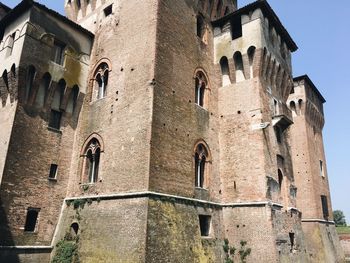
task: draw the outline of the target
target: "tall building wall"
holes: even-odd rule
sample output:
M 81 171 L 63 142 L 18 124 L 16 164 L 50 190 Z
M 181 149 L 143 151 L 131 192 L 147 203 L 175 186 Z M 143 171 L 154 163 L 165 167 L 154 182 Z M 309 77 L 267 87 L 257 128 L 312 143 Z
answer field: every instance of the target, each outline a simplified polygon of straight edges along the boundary
M 339 262 L 343 256 L 335 229 L 332 210 L 328 178 L 322 134 L 324 123 L 323 103 L 326 102 L 308 76 L 302 76 L 294 79 L 294 88 L 289 96 L 288 100 L 289 106 L 292 110 L 294 123 L 290 130 L 290 136 L 293 160 L 296 182 L 298 186 L 297 201 L 297 206 L 301 210 L 302 214 L 303 229 L 305 234 L 308 251 L 311 262 Z M 325 201 L 322 201 L 322 196 L 326 197 Z

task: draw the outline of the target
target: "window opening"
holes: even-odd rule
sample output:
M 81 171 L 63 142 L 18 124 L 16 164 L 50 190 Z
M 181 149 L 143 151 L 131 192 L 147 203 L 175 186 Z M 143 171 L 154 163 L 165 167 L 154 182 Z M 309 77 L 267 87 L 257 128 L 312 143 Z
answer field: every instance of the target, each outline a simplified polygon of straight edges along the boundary
M 200 232 L 202 237 L 208 237 L 210 233 L 210 230 L 211 216 L 205 215 L 199 215 Z
M 328 204 L 327 197 L 325 195 L 321 195 L 322 210 L 323 214 L 323 218 L 326 220 L 328 220 L 329 215 Z
M 15 31 L 14 33 L 12 33 L 8 40 L 8 46 L 7 44 L 8 50 L 6 56 L 11 56 L 13 51 L 14 44 L 16 33 Z
M 109 69 L 107 64 L 106 63 L 102 63 L 98 68 L 96 75 L 95 73 L 95 78 L 97 85 L 97 99 L 101 99 L 105 97 L 107 94 L 107 90 L 109 74 Z
M 37 222 L 38 216 L 40 209 L 30 208 L 27 211 L 27 213 L 25 225 L 24 231 L 29 232 L 33 232 L 35 231 Z
M 71 224 L 71 228 L 70 226 L 71 232 L 70 230 L 72 238 L 74 238 L 78 235 L 79 231 L 79 225 L 78 223 L 75 223 Z
M 55 179 L 57 178 L 58 166 L 57 164 L 51 164 L 50 167 L 49 175 L 49 179 Z
M 195 178 L 196 178 L 195 182 L 195 186 L 199 188 L 203 188 L 204 187 L 205 179 L 205 174 L 206 164 L 208 156 L 208 153 L 204 145 L 202 144 L 198 144 L 195 154 Z
M 3 80 L 6 86 L 7 90 L 9 90 L 9 88 L 8 75 L 7 70 L 4 70 L 3 74 L 2 75 Z
M 241 18 L 240 16 L 231 20 L 231 28 L 232 40 L 238 39 L 238 38 L 242 37 L 242 27 Z
M 105 17 L 106 17 L 112 14 L 113 9 L 113 5 L 111 5 L 107 6 L 104 10 L 104 13 Z
M 196 104 L 202 107 L 206 106 L 205 105 L 205 96 L 207 84 L 204 74 L 202 72 L 198 72 L 195 79 L 195 98 Z
M 197 36 L 202 39 L 204 35 L 205 27 L 204 20 L 202 16 L 200 15 L 198 15 L 197 18 Z
M 290 243 L 291 248 L 290 251 L 292 252 L 294 248 L 295 242 L 295 233 L 291 232 L 289 233 Z
M 278 180 L 280 192 L 281 192 L 283 183 L 283 174 L 281 170 L 279 168 L 278 170 Z
M 52 53 L 52 61 L 56 63 L 56 64 L 63 65 L 64 63 L 65 43 L 64 45 L 63 43 L 56 40 L 55 39 Z
M 100 161 L 100 154 L 101 152 L 100 145 L 97 139 L 92 139 L 88 146 L 86 153 L 86 163 L 85 172 L 87 176 L 89 184 L 90 183 L 94 183 L 98 181 L 98 177 Z
M 62 116 L 62 112 L 55 110 L 51 110 L 50 114 L 49 127 L 55 129 L 55 130 L 59 130 L 60 128 L 61 120 Z
M 320 169 L 320 176 L 324 177 L 324 172 L 323 161 L 321 160 L 319 161 Z
M 282 143 L 283 134 L 280 128 L 281 127 L 275 126 L 274 130 L 275 128 L 275 131 L 276 139 L 278 143 Z

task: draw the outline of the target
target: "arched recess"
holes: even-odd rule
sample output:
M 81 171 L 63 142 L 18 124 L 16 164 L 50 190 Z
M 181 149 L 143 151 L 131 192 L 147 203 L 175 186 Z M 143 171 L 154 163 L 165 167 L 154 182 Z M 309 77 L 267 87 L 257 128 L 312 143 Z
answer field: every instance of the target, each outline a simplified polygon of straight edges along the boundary
M 228 60 L 226 56 L 223 56 L 220 60 L 220 64 L 222 76 L 222 86 L 226 86 L 231 84 L 230 75 L 229 65 Z
M 199 68 L 195 70 L 194 80 L 195 78 L 195 103 L 200 106 L 206 109 L 208 109 L 210 88 L 209 81 L 207 75 L 203 69 Z
M 233 58 L 234 60 L 235 68 L 236 78 L 236 82 L 240 82 L 245 80 L 244 69 L 242 55 L 238 50 L 237 53 L 236 51 Z
M 283 174 L 281 170 L 282 169 L 278 169 L 278 180 L 280 192 L 282 192 L 283 186 Z
M 304 104 L 303 105 L 303 101 L 304 100 L 300 99 L 298 101 L 298 109 L 299 115 L 302 115 Z
M 292 113 L 295 117 L 297 115 L 296 106 L 295 102 L 293 101 L 291 101 L 290 104 L 290 108 L 292 112 Z
M 49 89 L 51 84 L 51 76 L 47 71 L 43 76 L 40 82 L 39 87 L 39 88 L 36 95 L 35 106 L 38 107 L 44 107 L 48 94 Z
M 256 47 L 255 46 L 251 46 L 251 48 L 250 46 L 247 52 L 248 54 L 249 64 L 250 78 L 256 77 L 254 75 L 254 60 L 256 49 Z
M 202 140 L 199 140 L 195 145 L 193 152 L 194 167 L 195 187 L 204 189 L 208 188 L 209 184 L 210 171 L 211 161 L 211 157 L 210 150 L 207 144 Z
M 7 91 L 9 91 L 9 87 L 8 74 L 7 70 L 6 69 L 3 71 L 2 78 L 4 83 L 6 87 Z

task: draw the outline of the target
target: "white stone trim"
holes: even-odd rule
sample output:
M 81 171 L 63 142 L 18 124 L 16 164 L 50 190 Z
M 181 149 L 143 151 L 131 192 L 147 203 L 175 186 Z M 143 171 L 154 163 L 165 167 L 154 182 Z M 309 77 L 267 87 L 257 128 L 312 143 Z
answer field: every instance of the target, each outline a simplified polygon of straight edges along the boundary
M 330 221 L 322 219 L 302 219 L 302 222 L 308 223 L 306 222 L 313 223 L 320 223 L 327 224 L 331 224 L 335 225 L 335 222 L 334 221 Z

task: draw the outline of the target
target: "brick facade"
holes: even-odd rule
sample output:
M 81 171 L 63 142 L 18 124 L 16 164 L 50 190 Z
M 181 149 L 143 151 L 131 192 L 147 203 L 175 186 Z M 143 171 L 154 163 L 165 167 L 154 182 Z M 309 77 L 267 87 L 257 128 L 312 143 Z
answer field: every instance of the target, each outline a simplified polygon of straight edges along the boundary
M 76 243 L 81 262 L 208 262 L 218 263 L 224 260 L 224 239 L 237 248 L 243 240 L 251 250 L 246 262 L 341 262 L 343 256 L 334 228 L 322 136 L 323 118 L 322 97 L 306 78 L 292 78 L 291 53 L 298 48 L 266 1 L 259 1 L 238 10 L 236 1 L 121 0 L 65 1 L 67 19 L 39 4 L 25 0 L 11 11 L 11 18 L 0 21 L 3 37 L 0 48 L 0 56 L 4 61 L 1 69 L 7 74 L 0 82 L 2 104 L 0 108 L 0 143 L 5 146 L 0 151 L 0 262 L 48 262 L 60 251 L 56 246 L 60 241 Z M 323 218 L 321 195 L 327 197 L 329 217 Z M 39 212 L 31 232 L 28 211 Z M 61 117 L 58 128 L 53 127 L 53 112 Z M 298 115 L 292 101 L 299 105 L 299 99 L 304 100 Z M 320 159 L 324 167 L 324 178 L 319 178 Z M 44 81 L 48 73 L 50 77 L 49 85 Z M 46 93 L 42 93 L 44 85 L 48 85 Z M 33 83 L 29 81 L 34 68 Z M 39 107 L 41 97 L 45 102 Z

